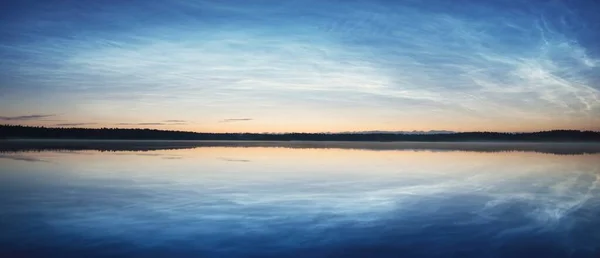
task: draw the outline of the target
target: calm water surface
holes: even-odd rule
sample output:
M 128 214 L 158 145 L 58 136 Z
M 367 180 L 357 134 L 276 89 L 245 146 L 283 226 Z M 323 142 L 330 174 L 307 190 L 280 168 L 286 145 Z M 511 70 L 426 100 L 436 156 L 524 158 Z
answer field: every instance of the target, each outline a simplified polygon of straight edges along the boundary
M 223 147 L 204 147 L 172 150 L 102 152 L 93 150 L 5 152 L 0 154 L 0 257 L 600 257 L 600 154 L 557 155 L 534 152 L 499 152 L 412 150 L 381 150 L 255 147 L 249 148 Z

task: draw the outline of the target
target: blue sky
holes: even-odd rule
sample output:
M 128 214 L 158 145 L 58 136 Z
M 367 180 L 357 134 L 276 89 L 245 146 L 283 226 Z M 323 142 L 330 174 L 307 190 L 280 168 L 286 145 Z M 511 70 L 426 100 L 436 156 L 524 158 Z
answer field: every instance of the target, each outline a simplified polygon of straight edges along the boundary
M 121 127 L 143 127 L 200 131 L 239 132 L 400 130 L 521 131 L 556 129 L 600 129 L 600 24 L 600 2 L 592 0 L 550 1 L 533 0 L 427 1 L 326 1 L 322 0 L 274 1 L 186 1 L 182 0 L 92 1 L 21 0 L 0 2 L 0 123 L 58 126 Z

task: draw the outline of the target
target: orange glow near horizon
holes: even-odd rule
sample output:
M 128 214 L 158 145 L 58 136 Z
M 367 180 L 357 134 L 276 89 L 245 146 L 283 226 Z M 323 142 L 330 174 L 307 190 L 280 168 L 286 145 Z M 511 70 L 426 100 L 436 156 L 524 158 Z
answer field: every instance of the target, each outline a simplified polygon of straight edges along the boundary
M 548 123 L 536 125 L 521 125 L 517 123 L 468 123 L 461 126 L 456 124 L 441 125 L 435 126 L 431 124 L 421 124 L 417 123 L 411 126 L 402 123 L 392 124 L 392 123 L 376 125 L 371 125 L 360 123 L 325 123 L 321 124 L 313 123 L 302 124 L 298 123 L 293 124 L 277 123 L 263 123 L 258 121 L 231 123 L 225 123 L 215 122 L 203 124 L 201 123 L 177 124 L 157 124 L 140 122 L 140 124 L 133 124 L 122 125 L 118 123 L 100 123 L 86 124 L 70 123 L 63 125 L 54 121 L 38 121 L 11 123 L 4 124 L 31 126 L 57 127 L 96 128 L 150 129 L 182 131 L 220 133 L 277 133 L 300 132 L 312 133 L 329 132 L 337 133 L 342 132 L 379 131 L 418 131 L 443 130 L 461 132 L 484 131 L 507 132 L 529 132 L 553 130 L 575 130 L 600 131 L 600 121 L 595 124 L 595 120 L 588 123 L 572 124 L 562 123 L 558 124 Z

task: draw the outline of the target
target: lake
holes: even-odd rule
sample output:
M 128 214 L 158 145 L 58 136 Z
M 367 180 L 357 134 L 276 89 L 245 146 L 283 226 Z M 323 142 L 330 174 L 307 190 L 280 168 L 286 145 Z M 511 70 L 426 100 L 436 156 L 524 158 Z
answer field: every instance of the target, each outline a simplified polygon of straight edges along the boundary
M 331 143 L 99 141 L 0 141 L 0 257 L 600 257 L 600 147 L 596 144 L 491 143 Z

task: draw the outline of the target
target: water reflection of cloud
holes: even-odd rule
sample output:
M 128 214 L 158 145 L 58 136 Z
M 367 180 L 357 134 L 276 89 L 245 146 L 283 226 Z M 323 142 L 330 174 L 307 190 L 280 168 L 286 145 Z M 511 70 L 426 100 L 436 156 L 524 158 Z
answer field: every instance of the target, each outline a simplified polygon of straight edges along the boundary
M 246 159 L 239 159 L 233 158 L 219 157 L 220 160 L 232 162 L 250 162 L 250 160 Z
M 65 235 L 130 243 L 134 245 L 166 245 L 177 242 L 177 248 L 204 246 L 219 247 L 229 243 L 242 243 L 235 248 L 290 250 L 302 243 L 311 248 L 325 248 L 339 252 L 350 249 L 359 253 L 361 247 L 384 245 L 393 239 L 392 247 L 459 245 L 468 242 L 470 246 L 490 250 L 490 242 L 539 237 L 548 232 L 563 237 L 583 227 L 584 231 L 571 239 L 583 248 L 597 245 L 598 236 L 592 230 L 600 204 L 598 189 L 600 177 L 600 160 L 598 155 L 561 156 L 536 153 L 510 152 L 505 153 L 382 151 L 334 149 L 238 148 L 212 147 L 181 150 L 157 151 L 155 155 L 136 155 L 132 152 L 128 156 L 92 151 L 94 158 L 66 153 L 60 155 L 62 167 L 78 171 L 71 177 L 49 178 L 40 183 L 48 183 L 36 196 L 17 194 L 9 197 L 25 201 L 25 209 L 38 209 L 38 203 L 62 204 L 41 207 L 49 215 L 43 218 L 51 228 L 44 232 L 36 232 L 37 236 L 59 232 Z M 49 175 L 70 173 L 58 169 L 48 174 L 48 166 L 16 166 L 17 171 L 35 171 Z M 222 161 L 242 157 L 252 162 L 236 164 Z M 182 160 L 168 161 L 178 156 L 186 158 Z
M 151 151 L 142 151 L 144 152 L 138 151 L 119 151 L 121 152 L 117 152 L 113 153 L 113 155 L 122 156 L 130 156 L 151 157 L 160 157 L 164 159 L 180 159 L 183 157 L 181 156 L 163 152 Z
M 10 155 L 0 154 L 0 158 L 7 159 L 15 160 L 18 161 L 37 162 L 49 162 L 49 161 L 33 157 L 26 156 L 22 155 L 16 155 L 12 154 Z

